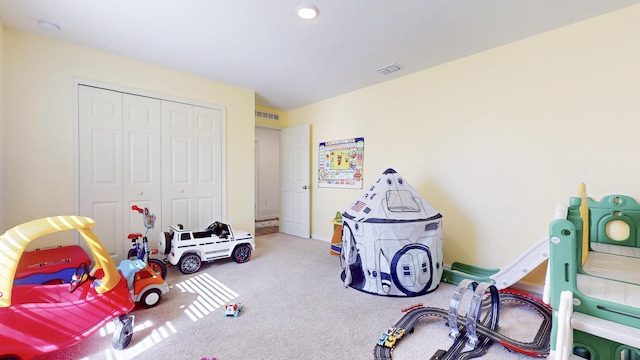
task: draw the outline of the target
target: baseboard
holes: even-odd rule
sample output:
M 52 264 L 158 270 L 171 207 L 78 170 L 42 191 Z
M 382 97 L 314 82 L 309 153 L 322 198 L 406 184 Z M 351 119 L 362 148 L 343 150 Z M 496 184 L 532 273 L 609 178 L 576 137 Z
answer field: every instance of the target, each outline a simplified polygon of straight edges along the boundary
M 279 219 L 277 218 L 270 218 L 272 219 L 264 220 L 256 220 L 255 223 L 255 227 L 257 228 L 261 228 L 270 227 L 279 226 Z
M 331 239 L 326 237 L 315 234 L 311 234 L 311 238 L 315 240 L 318 240 L 329 243 L 331 242 Z
M 539 298 L 543 297 L 544 290 L 544 286 L 525 282 L 517 282 L 517 283 L 511 286 L 511 288 L 525 292 L 530 294 Z

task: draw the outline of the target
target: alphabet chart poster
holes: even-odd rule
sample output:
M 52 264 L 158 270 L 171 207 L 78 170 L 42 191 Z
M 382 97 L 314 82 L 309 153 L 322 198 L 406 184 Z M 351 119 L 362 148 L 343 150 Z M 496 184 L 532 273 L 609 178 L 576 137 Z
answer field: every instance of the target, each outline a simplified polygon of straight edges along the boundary
M 362 189 L 364 153 L 364 137 L 359 137 L 325 142 L 321 142 L 319 146 L 318 173 L 318 187 L 339 188 Z

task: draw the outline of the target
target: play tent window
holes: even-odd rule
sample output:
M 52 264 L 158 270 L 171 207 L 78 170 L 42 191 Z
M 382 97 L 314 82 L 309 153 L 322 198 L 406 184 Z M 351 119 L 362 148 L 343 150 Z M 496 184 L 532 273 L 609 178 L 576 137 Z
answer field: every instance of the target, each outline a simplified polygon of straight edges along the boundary
M 396 212 L 419 212 L 420 208 L 413 195 L 410 191 L 404 190 L 388 190 L 386 194 L 387 203 L 387 207 L 389 211 Z
M 402 267 L 403 275 L 406 276 L 411 276 L 411 270 L 409 266 L 405 265 Z

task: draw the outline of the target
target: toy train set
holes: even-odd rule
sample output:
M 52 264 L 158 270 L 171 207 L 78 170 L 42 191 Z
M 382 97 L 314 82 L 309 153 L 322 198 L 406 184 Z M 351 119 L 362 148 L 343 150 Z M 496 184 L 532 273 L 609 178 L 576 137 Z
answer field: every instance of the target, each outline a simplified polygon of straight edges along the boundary
M 452 360 L 473 358 L 484 355 L 492 343 L 497 343 L 513 351 L 536 357 L 542 357 L 548 355 L 550 350 L 551 314 L 551 308 L 540 300 L 524 293 L 512 290 L 498 290 L 495 286 L 488 283 L 482 283 L 478 284 L 469 280 L 461 281 L 452 297 L 449 310 L 432 307 L 425 307 L 421 304 L 404 310 L 406 314 L 377 340 L 373 353 L 376 360 L 392 360 L 392 349 L 397 345 L 405 333 L 411 334 L 418 323 L 425 319 L 436 317 L 445 319 L 449 332 L 449 337 L 453 339 L 453 343 L 448 350 L 438 350 L 431 359 L 447 359 Z M 526 306 L 536 312 L 542 319 L 541 324 L 533 340 L 528 342 L 513 339 L 498 332 L 500 305 L 508 302 L 513 302 Z M 473 294 L 466 316 L 459 315 L 459 309 L 463 295 L 469 290 L 473 290 Z M 488 292 L 490 296 L 487 301 L 484 295 Z M 482 308 L 489 309 L 482 313 Z

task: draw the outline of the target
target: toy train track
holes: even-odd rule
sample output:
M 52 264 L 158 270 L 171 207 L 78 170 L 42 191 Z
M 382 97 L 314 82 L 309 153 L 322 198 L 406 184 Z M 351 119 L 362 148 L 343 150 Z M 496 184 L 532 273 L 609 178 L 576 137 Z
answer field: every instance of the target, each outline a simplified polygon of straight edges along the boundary
M 543 357 L 548 355 L 550 351 L 550 336 L 552 321 L 550 307 L 538 299 L 521 292 L 508 289 L 500 290 L 499 296 L 493 296 L 489 299 L 483 298 L 481 307 L 491 306 L 489 313 L 482 319 L 477 318 L 473 326 L 470 322 L 472 317 L 479 317 L 480 312 L 473 312 L 473 300 L 466 317 L 457 314 L 457 307 L 461 298 L 460 289 L 464 289 L 462 294 L 470 284 L 474 284 L 472 289 L 476 290 L 477 283 L 461 283 L 451 302 L 456 308 L 447 310 L 431 307 L 419 307 L 410 309 L 391 329 L 402 329 L 402 335 L 406 332 L 412 333 L 415 325 L 422 319 L 428 317 L 440 317 L 446 319 L 456 319 L 456 324 L 448 324 L 451 332 L 450 337 L 455 338 L 452 346 L 446 351 L 440 350 L 430 359 L 435 360 L 442 360 L 446 359 L 461 360 L 468 359 L 484 355 L 491 344 L 495 342 L 513 351 L 519 352 L 534 357 Z M 538 313 L 542 318 L 542 323 L 533 340 L 528 343 L 510 338 L 497 331 L 499 306 L 505 303 L 517 303 L 529 307 Z M 378 341 L 374 349 L 374 360 L 392 360 L 392 352 L 401 336 L 391 344 Z M 472 345 L 473 349 L 469 351 L 463 351 L 466 345 Z M 484 292 L 487 287 L 483 287 L 477 292 Z M 475 309 L 479 309 L 477 303 Z M 476 299 L 481 298 L 475 295 Z

